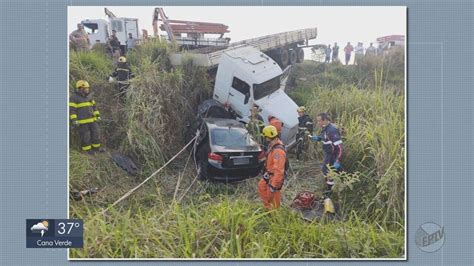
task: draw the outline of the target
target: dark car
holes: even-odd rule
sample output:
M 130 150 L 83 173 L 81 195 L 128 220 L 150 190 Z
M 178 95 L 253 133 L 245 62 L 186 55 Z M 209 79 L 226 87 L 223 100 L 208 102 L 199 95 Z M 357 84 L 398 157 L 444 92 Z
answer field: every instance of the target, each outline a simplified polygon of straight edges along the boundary
M 257 176 L 260 172 L 264 164 L 265 158 L 265 154 L 258 143 L 252 137 L 248 132 L 243 124 L 235 120 L 226 118 L 203 118 L 197 131 L 198 133 L 194 148 L 194 154 L 198 172 L 198 178 L 202 180 L 207 178 L 215 180 L 235 181 Z

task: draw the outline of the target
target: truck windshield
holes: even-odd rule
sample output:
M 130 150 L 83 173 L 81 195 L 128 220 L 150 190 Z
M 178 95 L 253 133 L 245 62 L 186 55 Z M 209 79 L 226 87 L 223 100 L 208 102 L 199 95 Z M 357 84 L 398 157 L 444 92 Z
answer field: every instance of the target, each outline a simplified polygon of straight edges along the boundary
M 96 23 L 83 23 L 84 29 L 88 34 L 92 34 L 96 33 L 96 32 L 98 29 L 98 24 Z
M 252 146 L 254 143 L 245 129 L 241 128 L 215 128 L 211 130 L 211 141 L 213 145 L 221 146 L 236 147 Z
M 271 79 L 267 81 L 260 84 L 254 84 L 254 99 L 257 100 L 269 95 L 274 92 L 280 88 L 280 75 L 276 77 Z

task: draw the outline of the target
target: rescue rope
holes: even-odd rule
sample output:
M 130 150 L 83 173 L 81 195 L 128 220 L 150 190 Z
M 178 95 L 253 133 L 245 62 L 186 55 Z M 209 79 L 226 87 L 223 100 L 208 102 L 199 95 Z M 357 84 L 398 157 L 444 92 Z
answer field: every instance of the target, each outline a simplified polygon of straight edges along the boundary
M 195 136 L 176 154 L 161 167 L 153 173 L 141 183 L 126 193 L 120 198 L 113 203 L 100 213 L 103 215 L 110 209 L 129 196 L 135 191 L 139 188 L 145 183 L 153 177 L 163 169 L 170 163 L 180 155 L 196 138 L 196 136 Z
M 182 172 L 178 174 L 178 180 L 176 185 L 174 194 L 173 195 L 173 201 L 175 201 L 178 192 L 182 177 L 183 177 L 184 173 L 187 168 L 189 161 L 193 152 L 190 152 L 190 153 L 187 159 Z

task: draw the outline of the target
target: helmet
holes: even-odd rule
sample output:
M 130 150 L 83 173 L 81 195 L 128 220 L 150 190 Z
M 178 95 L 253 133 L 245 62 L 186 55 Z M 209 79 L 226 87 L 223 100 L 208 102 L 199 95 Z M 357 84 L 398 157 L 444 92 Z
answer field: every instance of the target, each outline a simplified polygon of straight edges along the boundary
M 90 86 L 88 82 L 84 80 L 80 80 L 76 82 L 76 89 L 85 88 L 90 88 Z
M 267 125 L 269 126 L 264 127 L 262 131 L 262 136 L 265 137 L 273 139 L 274 138 L 278 136 L 277 128 L 271 125 Z
M 299 108 L 298 106 L 297 112 L 306 112 L 306 108 L 304 106 L 300 106 Z
M 126 62 L 126 57 L 122 56 L 120 56 L 118 60 L 119 62 L 124 63 Z

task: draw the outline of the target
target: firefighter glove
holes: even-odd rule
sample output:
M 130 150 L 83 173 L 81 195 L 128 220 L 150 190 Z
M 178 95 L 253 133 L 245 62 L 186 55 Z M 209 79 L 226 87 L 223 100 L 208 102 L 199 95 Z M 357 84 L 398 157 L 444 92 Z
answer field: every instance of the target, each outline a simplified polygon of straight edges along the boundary
M 321 141 L 321 138 L 318 136 L 313 136 L 309 135 L 310 139 L 314 141 Z
M 339 170 L 341 168 L 341 164 L 339 162 L 335 162 L 333 165 L 333 167 L 337 170 Z
M 99 116 L 97 116 L 96 119 L 96 121 L 101 121 L 101 117 Z

